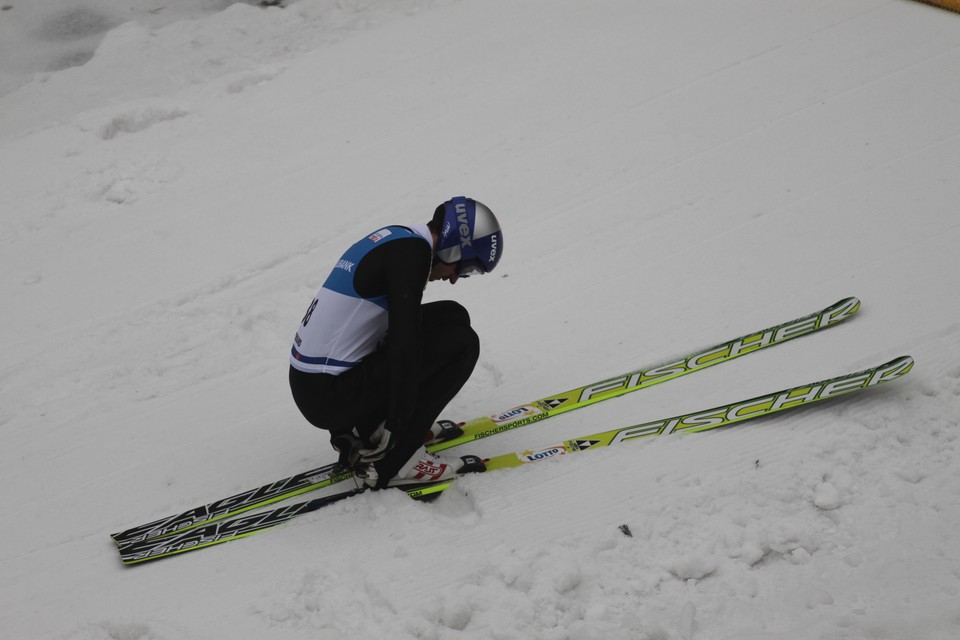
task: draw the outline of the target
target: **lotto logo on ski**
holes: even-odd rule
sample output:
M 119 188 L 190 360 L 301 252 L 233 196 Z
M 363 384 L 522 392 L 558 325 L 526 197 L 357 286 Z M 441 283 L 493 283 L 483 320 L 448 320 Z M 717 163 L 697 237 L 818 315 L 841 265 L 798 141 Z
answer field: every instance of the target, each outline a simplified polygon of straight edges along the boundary
M 487 417 L 494 423 L 495 427 L 476 433 L 474 438 L 478 439 L 488 437 L 550 416 L 550 414 L 537 407 L 530 405 L 523 405 L 501 413 Z
M 518 454 L 519 459 L 524 462 L 536 462 L 548 458 L 563 455 L 567 453 L 567 449 L 561 445 L 556 446 L 536 451 L 525 451 Z
M 821 312 L 719 345 L 677 361 L 625 375 L 582 388 L 577 403 L 582 404 L 598 401 L 609 395 L 617 395 L 651 383 L 681 376 L 696 370 L 736 358 L 756 350 L 768 347 L 827 327 L 845 320 L 859 309 L 860 301 L 855 298 L 849 298 Z
M 534 406 L 524 405 L 512 409 L 497 415 L 490 416 L 497 425 L 509 424 L 525 418 L 539 414 L 541 411 Z

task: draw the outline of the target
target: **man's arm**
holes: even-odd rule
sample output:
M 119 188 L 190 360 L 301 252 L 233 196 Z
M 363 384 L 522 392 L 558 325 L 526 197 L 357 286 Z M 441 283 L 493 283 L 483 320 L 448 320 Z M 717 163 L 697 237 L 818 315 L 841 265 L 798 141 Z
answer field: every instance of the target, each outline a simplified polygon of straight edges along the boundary
M 416 407 L 420 379 L 421 343 L 426 337 L 421 335 L 420 310 L 424 288 L 428 280 L 432 258 L 432 253 L 429 244 L 417 238 L 394 240 L 371 252 L 358 272 L 355 284 L 362 296 L 387 294 L 389 309 L 389 325 L 386 342 L 389 388 L 384 390 L 387 400 L 387 427 L 396 434 L 410 428 L 409 421 Z

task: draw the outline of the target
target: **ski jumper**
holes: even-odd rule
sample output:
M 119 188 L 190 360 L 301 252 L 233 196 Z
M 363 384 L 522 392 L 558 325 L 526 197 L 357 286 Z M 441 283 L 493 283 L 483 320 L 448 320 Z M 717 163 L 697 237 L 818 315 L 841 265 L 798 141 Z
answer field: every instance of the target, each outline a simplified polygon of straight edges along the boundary
M 341 257 L 311 303 L 298 328 L 290 354 L 290 386 L 297 406 L 309 423 L 335 434 L 354 430 L 364 440 L 384 421 L 398 442 L 378 466 L 381 473 L 395 473 L 421 445 L 430 426 L 471 375 L 479 355 L 479 339 L 471 327 L 468 312 L 456 302 L 446 301 L 422 304 L 422 293 L 428 281 L 433 257 L 432 236 L 427 225 L 387 226 L 353 244 Z

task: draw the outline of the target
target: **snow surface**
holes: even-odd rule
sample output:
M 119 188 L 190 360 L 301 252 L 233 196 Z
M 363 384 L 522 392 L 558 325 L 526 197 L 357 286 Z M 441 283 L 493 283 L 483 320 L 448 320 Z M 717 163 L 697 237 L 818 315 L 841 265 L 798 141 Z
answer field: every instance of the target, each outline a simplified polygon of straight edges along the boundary
M 37 75 L 42 82 L 48 73 L 82 65 L 90 60 L 106 33 L 125 22 L 134 21 L 149 27 L 160 27 L 175 22 L 196 18 L 220 11 L 233 4 L 234 0 L 105 0 L 3 0 L 0 6 L 0 96 L 8 93 L 28 83 Z M 242 0 L 256 5 L 257 0 Z
M 960 265 L 960 16 L 903 0 L 732 0 L 723 3 L 596 0 L 301 0 L 284 9 L 242 5 L 161 27 L 140 19 L 109 27 L 84 65 L 45 74 L 0 98 L 0 341 L 0 475 L 6 508 L 0 535 L 0 637 L 83 640 L 154 640 L 228 638 L 565 639 L 949 639 L 960 637 L 960 303 L 955 282 Z M 391 492 L 363 495 L 242 541 L 127 569 L 121 566 L 108 533 L 334 460 L 323 435 L 302 421 L 286 390 L 286 359 L 295 324 L 331 265 L 351 241 L 383 224 L 424 222 L 438 202 L 460 192 L 481 198 L 506 226 L 506 256 L 494 276 L 428 288 L 427 299 L 453 297 L 468 306 L 484 345 L 480 365 L 448 416 L 466 419 L 647 365 L 812 311 L 852 294 L 864 300 L 860 315 L 839 327 L 692 376 L 478 443 L 469 451 L 482 455 L 550 445 L 565 438 L 704 408 L 914 355 L 918 365 L 908 378 L 878 389 L 730 430 L 654 439 L 463 481 L 431 505 Z

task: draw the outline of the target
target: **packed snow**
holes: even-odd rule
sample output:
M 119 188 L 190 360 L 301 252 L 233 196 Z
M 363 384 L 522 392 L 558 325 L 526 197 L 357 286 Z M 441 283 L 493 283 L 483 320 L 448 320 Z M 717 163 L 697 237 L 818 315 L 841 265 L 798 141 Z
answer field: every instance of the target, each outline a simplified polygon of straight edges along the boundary
M 0 112 L 0 341 L 0 474 L 6 505 L 0 536 L 0 637 L 75 640 L 156 640 L 226 638 L 343 639 L 745 640 L 948 639 L 960 638 L 960 307 L 955 280 L 960 268 L 960 16 L 906 0 L 734 0 L 722 3 L 596 0 L 302 0 L 271 8 L 220 2 L 66 2 L 53 6 L 6 0 L 0 18 L 4 43 Z M 396 490 L 364 494 L 243 540 L 130 568 L 122 566 L 108 534 L 335 460 L 325 436 L 302 420 L 286 389 L 287 353 L 303 310 L 344 248 L 386 223 L 424 223 L 438 203 L 460 193 L 489 204 L 504 225 L 506 253 L 491 276 L 428 286 L 426 300 L 455 298 L 469 309 L 484 348 L 475 375 L 445 413 L 456 420 L 483 415 L 672 358 L 858 296 L 863 310 L 843 325 L 696 374 L 462 447 L 478 456 L 540 448 L 573 437 L 706 408 L 857 370 L 909 353 L 918 363 L 909 376 L 881 387 L 730 429 L 641 440 L 522 468 L 464 478 L 434 503 L 415 502 Z

